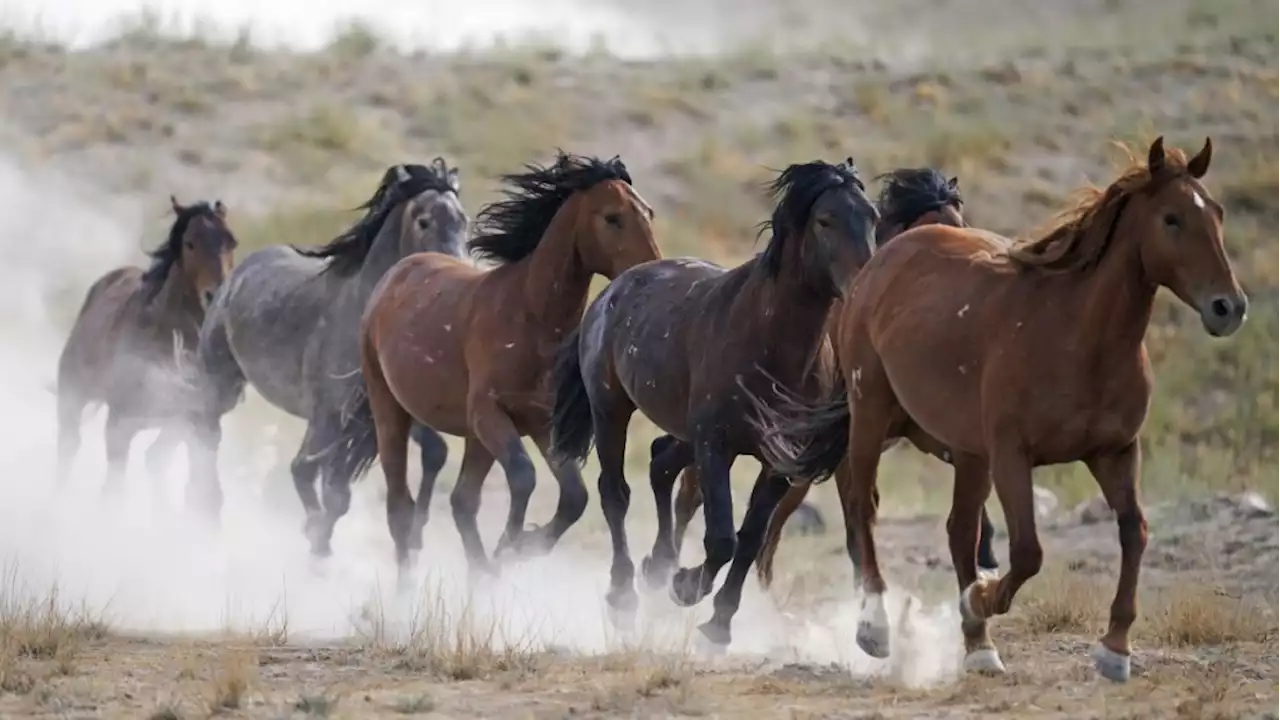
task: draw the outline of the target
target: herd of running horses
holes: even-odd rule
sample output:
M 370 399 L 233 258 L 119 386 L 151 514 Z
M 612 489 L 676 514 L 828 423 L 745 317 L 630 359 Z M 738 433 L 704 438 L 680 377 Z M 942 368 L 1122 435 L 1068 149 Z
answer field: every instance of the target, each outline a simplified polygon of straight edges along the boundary
M 694 258 L 661 258 L 653 214 L 622 162 L 559 153 L 554 163 L 503 177 L 505 196 L 478 212 L 474 229 L 460 201 L 459 171 L 442 160 L 389 167 L 358 222 L 323 247 L 270 246 L 232 265 L 236 243 L 223 203 L 173 204 L 176 220 L 146 269 L 127 267 L 108 272 L 90 287 L 57 366 L 58 474 L 64 482 L 79 444 L 82 409 L 106 404 L 107 490 L 120 486 L 132 438 L 142 429 L 161 429 L 145 457 L 153 471 L 182 443 L 191 455 L 187 509 L 215 523 L 222 506 L 217 464 L 221 420 L 251 384 L 271 404 L 308 422 L 291 467 L 313 554 L 328 556 L 335 524 L 349 509 L 351 484 L 378 459 L 385 477 L 387 519 L 402 577 L 420 550 L 435 481 L 447 458 L 441 433 L 465 438 L 459 478 L 450 494 L 452 513 L 473 572 L 496 573 L 476 528 L 482 484 L 496 460 L 511 487 L 510 511 L 494 556 L 547 553 L 582 515 L 589 499 L 579 468 L 593 446 L 600 465 L 598 489 L 614 552 L 607 603 L 614 622 L 630 622 L 639 602 L 624 521 L 631 497 L 623 466 L 630 419 L 638 409 L 664 432 L 651 445 L 650 479 L 658 515 L 657 539 L 641 567 L 643 581 L 689 607 L 710 593 L 723 566 L 731 565 L 701 634 L 714 647 L 724 648 L 750 566 L 767 585 L 782 527 L 812 485 L 834 475 L 845 513 L 847 547 L 863 597 L 855 641 L 871 657 L 888 657 L 891 636 L 874 536 L 881 452 L 902 439 L 954 468 L 954 494 L 946 528 L 958 585 L 967 670 L 1004 671 L 987 625 L 1041 567 L 1031 480 L 1034 466 L 1086 462 L 1117 519 L 1122 562 L 1108 630 L 1092 651 L 1098 672 L 1113 681 L 1127 680 L 1138 573 L 1148 534 L 1138 492 L 1140 437 L 1153 379 L 1142 339 L 1161 285 L 1198 313 L 1209 335 L 1227 337 L 1242 326 L 1248 305 L 1223 247 L 1223 209 L 1200 182 L 1211 163 L 1211 142 L 1192 157 L 1158 140 L 1104 189 L 1090 188 L 1041 235 L 1019 243 L 966 224 L 957 180 L 928 167 L 887 172 L 875 202 L 852 161 L 791 164 L 767 187 L 776 201 L 763 251 L 733 269 Z M 530 437 L 559 484 L 559 503 L 548 525 L 526 529 L 525 515 L 536 480 L 525 439 Z M 1008 524 L 1009 570 L 1000 578 L 979 569 L 995 567 L 984 503 L 994 487 Z M 762 463 L 741 527 L 734 527 L 729 469 L 744 454 Z M 705 516 L 704 563 L 677 568 L 684 528 L 700 504 Z M 406 478 L 410 437 L 419 448 L 422 478 L 415 500 Z M 589 285 L 596 274 L 610 281 L 592 300 Z

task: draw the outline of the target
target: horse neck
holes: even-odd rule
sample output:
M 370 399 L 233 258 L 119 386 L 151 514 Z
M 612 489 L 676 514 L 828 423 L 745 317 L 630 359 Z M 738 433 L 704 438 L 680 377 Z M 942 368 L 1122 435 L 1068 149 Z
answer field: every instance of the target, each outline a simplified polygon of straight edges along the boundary
M 1082 308 L 1077 318 L 1077 345 L 1099 359 L 1125 356 L 1139 352 L 1152 316 L 1157 286 L 1148 279 L 1142 264 L 1138 244 L 1128 233 L 1128 224 L 1122 220 L 1116 227 L 1111 243 L 1093 270 L 1085 275 L 1074 275 L 1077 297 L 1076 306 Z
M 819 291 L 807 282 L 802 239 L 788 238 L 784 242 L 781 260 L 777 274 L 771 277 L 766 274 L 758 258 L 741 297 L 758 304 L 755 310 L 763 320 L 761 344 L 767 355 L 775 359 L 794 355 L 806 364 L 812 361 L 826 328 L 828 315 L 836 298 Z
M 573 222 L 577 198 L 571 198 L 555 215 L 533 252 L 513 266 L 513 272 L 519 275 L 526 308 L 545 322 L 561 329 L 567 327 L 570 320 L 576 321 L 584 311 L 592 273 L 586 266 L 578 250 L 579 237 Z
M 202 322 L 204 312 L 196 293 L 178 261 L 172 265 L 160 289 L 148 305 L 153 323 L 160 329 L 166 332 L 178 331 L 189 339 L 194 339 Z
M 402 219 L 401 207 L 393 209 L 375 237 L 358 272 L 345 281 L 339 295 L 339 305 L 345 308 L 354 308 L 357 313 L 362 312 L 366 301 L 381 278 L 405 255 L 401 247 Z

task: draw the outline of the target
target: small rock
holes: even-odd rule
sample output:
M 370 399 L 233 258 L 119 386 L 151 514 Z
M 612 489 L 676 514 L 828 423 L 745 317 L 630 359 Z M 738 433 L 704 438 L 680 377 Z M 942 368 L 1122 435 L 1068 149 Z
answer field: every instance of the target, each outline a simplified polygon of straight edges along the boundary
M 1275 512 L 1261 495 L 1252 491 L 1247 491 L 1235 497 L 1236 509 L 1242 517 L 1251 519 L 1258 518 L 1265 518 L 1273 516 Z
M 1089 525 L 1114 520 L 1114 514 L 1104 497 L 1098 495 L 1077 505 L 1074 511 L 1074 515 L 1078 523 L 1082 525 Z
M 1050 518 L 1056 513 L 1059 506 L 1059 500 L 1053 492 L 1043 487 L 1035 486 L 1033 488 L 1035 507 L 1037 519 L 1042 521 Z

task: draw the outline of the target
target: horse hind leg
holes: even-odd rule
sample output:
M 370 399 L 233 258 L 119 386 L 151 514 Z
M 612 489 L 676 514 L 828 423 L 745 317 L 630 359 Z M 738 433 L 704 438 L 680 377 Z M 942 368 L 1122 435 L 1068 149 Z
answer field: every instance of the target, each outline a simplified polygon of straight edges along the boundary
M 651 554 L 642 560 L 641 572 L 649 589 L 659 589 L 667 586 L 678 562 L 677 540 L 673 514 L 672 498 L 675 481 L 684 469 L 692 463 L 693 455 L 691 446 L 669 435 L 664 435 L 654 440 L 650 447 L 650 483 L 654 495 L 658 528 Z M 691 481 L 686 471 L 684 483 L 697 483 L 696 474 Z M 685 499 L 684 486 L 680 498 Z M 679 531 L 682 536 L 685 527 L 681 526 Z
M 317 422 L 309 423 L 297 453 L 291 462 L 290 469 L 295 488 L 305 513 L 304 532 L 311 546 L 312 555 L 318 558 L 328 557 L 331 553 L 331 548 L 323 540 L 320 533 L 323 512 L 316 486 L 316 481 L 320 468 L 319 453 L 324 447 L 317 431 Z
M 612 549 L 610 585 L 606 600 L 610 616 L 615 625 L 628 629 L 639 604 L 634 582 L 635 567 L 631 558 L 625 524 L 631 493 L 625 477 L 625 455 L 629 420 L 635 408 L 629 401 L 620 407 L 613 407 L 614 403 L 598 404 L 593 397 L 592 412 L 597 455 L 600 465 L 598 488 L 602 510 L 610 533 Z

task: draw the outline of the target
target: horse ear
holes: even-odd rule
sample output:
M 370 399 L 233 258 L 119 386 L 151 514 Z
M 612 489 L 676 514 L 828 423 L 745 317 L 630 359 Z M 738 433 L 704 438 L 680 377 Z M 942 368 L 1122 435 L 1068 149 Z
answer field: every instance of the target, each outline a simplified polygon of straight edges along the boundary
M 459 172 L 457 168 L 452 168 L 447 171 L 445 175 L 446 181 L 448 185 L 456 195 L 460 190 L 460 185 Z
M 215 215 L 221 219 L 225 219 L 227 215 L 227 207 L 220 199 L 215 201 L 214 208 Z
M 397 182 L 406 182 L 411 179 L 406 167 L 402 164 L 395 166 L 396 178 Z
M 1165 153 L 1163 135 L 1156 137 L 1149 150 L 1148 159 L 1148 165 L 1149 173 L 1154 175 L 1164 167 L 1165 163 Z
M 954 189 L 958 189 L 958 176 L 953 176 L 948 180 L 947 184 L 949 188 Z
M 172 211 L 176 214 L 181 214 L 185 208 L 180 204 L 176 198 L 176 196 L 171 194 L 170 198 Z
M 1212 155 L 1212 144 L 1210 138 L 1206 137 L 1205 143 L 1202 149 L 1188 162 L 1187 167 L 1189 174 L 1196 179 L 1202 178 L 1206 173 L 1209 167 Z

